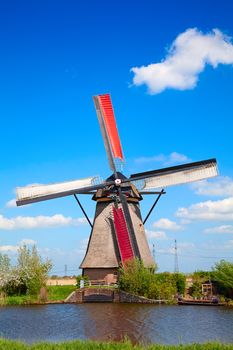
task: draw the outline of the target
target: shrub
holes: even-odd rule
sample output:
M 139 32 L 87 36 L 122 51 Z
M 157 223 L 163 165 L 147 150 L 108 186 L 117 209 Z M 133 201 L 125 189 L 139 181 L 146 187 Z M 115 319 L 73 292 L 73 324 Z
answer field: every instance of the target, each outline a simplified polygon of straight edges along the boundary
M 48 274 L 52 266 L 51 261 L 47 260 L 43 263 L 35 246 L 33 246 L 31 250 L 24 245 L 19 248 L 18 255 L 17 269 L 18 275 L 22 284 L 26 285 L 26 293 L 29 295 L 38 295 L 41 288 L 45 286 Z
M 164 299 L 168 300 L 172 299 L 177 292 L 176 280 L 174 278 L 173 274 L 167 273 L 154 273 L 154 271 L 145 267 L 141 261 L 137 259 L 130 259 L 120 270 L 119 287 L 123 290 L 130 293 L 141 296 L 147 297 L 153 299 Z
M 35 246 L 30 249 L 24 245 L 19 248 L 18 252 L 18 256 L 17 265 L 14 267 L 11 266 L 9 256 L 0 254 L 0 291 L 4 292 L 9 296 L 18 296 L 22 295 L 37 296 L 41 288 L 46 285 L 46 281 L 50 270 L 52 266 L 51 262 L 47 259 L 44 263 L 40 257 Z

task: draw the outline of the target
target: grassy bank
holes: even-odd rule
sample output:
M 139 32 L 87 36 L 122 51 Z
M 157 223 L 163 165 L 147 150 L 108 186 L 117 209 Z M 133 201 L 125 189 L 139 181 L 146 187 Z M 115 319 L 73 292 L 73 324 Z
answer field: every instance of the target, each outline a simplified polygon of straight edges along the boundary
M 233 350 L 233 344 L 210 343 L 202 344 L 176 345 L 161 345 L 157 344 L 148 346 L 134 345 L 127 341 L 120 343 L 101 342 L 85 341 L 77 341 L 62 343 L 40 343 L 29 345 L 19 342 L 11 341 L 0 339 L 0 349 L 3 350 L 67 350 L 141 350 L 145 349 L 150 350 Z
M 50 301 L 63 300 L 67 298 L 73 291 L 77 289 L 77 287 L 72 285 L 64 285 L 62 286 L 47 286 L 48 296 L 48 300 Z
M 75 290 L 76 290 L 76 286 L 69 285 L 67 286 L 47 286 L 47 293 L 48 293 L 47 297 L 47 301 L 50 302 L 61 301 L 65 299 Z M 33 296 L 22 295 L 20 296 L 7 296 L 3 298 L 0 299 L 0 305 L 17 305 L 30 304 L 39 303 L 40 302 L 38 298 L 39 297 Z
M 37 300 L 37 298 L 36 297 L 28 296 L 6 296 L 2 302 L 2 305 L 17 305 L 28 304 L 32 304 L 36 302 Z

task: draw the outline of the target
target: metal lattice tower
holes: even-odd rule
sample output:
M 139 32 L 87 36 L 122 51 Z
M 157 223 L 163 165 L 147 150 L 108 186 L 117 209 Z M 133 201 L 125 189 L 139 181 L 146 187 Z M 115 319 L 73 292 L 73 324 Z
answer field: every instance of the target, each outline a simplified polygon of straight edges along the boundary
M 177 242 L 175 238 L 174 254 L 174 273 L 179 273 L 178 259 L 177 248 Z

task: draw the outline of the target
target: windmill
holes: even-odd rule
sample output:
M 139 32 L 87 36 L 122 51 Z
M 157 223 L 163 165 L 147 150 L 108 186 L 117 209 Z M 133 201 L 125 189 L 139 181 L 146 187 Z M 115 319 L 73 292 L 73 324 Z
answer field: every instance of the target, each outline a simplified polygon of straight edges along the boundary
M 88 275 L 90 280 L 104 280 L 108 282 L 115 282 L 117 278 L 117 272 L 120 265 L 135 257 L 143 261 L 144 265 L 149 267 L 155 264 L 149 248 L 145 233 L 144 225 L 161 195 L 165 193 L 164 188 L 173 185 L 187 183 L 217 176 L 217 166 L 216 159 L 212 159 L 160 169 L 134 174 L 127 177 L 117 170 L 117 161 L 121 163 L 124 159 L 120 140 L 115 120 L 111 99 L 109 94 L 94 96 L 94 102 L 108 160 L 112 175 L 105 180 L 95 177 L 54 184 L 42 185 L 32 185 L 17 188 L 17 206 L 66 196 L 74 195 L 89 223 L 92 228 L 85 256 L 80 266 L 83 270 L 83 274 Z M 92 200 L 96 201 L 96 209 L 93 225 L 90 221 L 76 194 L 93 194 Z M 142 221 L 139 202 L 143 199 L 142 195 L 157 194 L 156 199 L 146 218 Z

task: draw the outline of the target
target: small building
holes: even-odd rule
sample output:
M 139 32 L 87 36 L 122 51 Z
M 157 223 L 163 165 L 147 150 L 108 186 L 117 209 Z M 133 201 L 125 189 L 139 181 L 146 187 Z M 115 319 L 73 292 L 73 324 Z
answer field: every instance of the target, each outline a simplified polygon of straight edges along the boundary
M 213 295 L 213 284 L 209 282 L 210 283 L 202 283 L 202 294 L 204 297 L 211 298 Z

